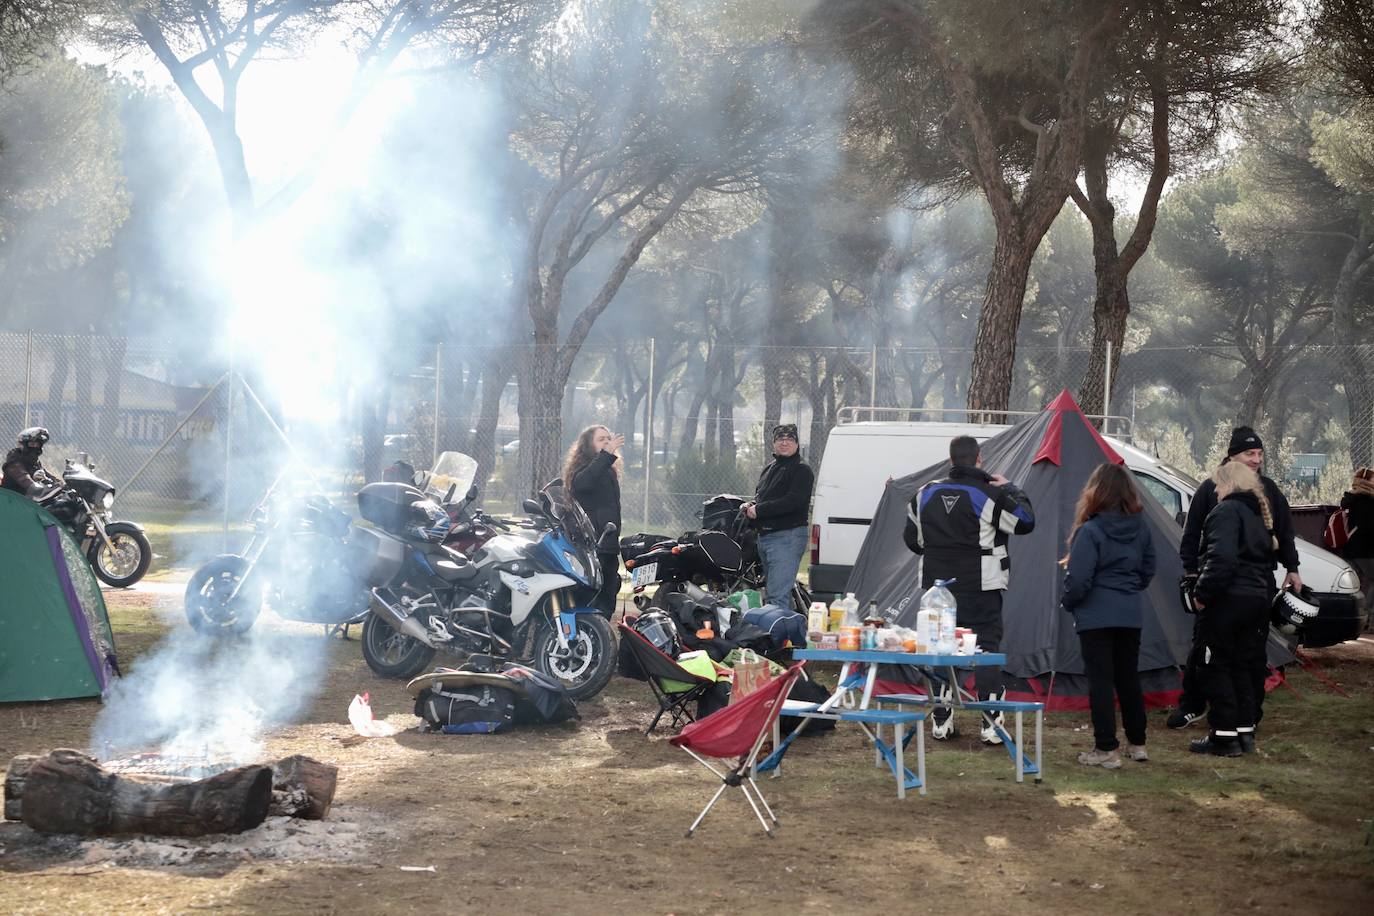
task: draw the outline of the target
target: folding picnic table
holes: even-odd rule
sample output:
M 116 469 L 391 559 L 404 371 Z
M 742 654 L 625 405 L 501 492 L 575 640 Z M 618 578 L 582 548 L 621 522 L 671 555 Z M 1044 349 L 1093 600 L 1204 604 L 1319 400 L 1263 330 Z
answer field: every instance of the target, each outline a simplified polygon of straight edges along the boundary
M 918 774 L 913 774 L 903 766 L 902 749 L 910 734 L 903 741 L 902 728 L 912 716 L 921 721 L 926 715 L 871 708 L 880 665 L 903 665 L 915 668 L 926 682 L 927 697 L 934 699 L 937 681 L 952 684 L 952 706 L 981 709 L 989 705 L 960 687 L 957 669 L 1006 665 L 1005 654 L 980 652 L 971 655 L 818 649 L 799 649 L 792 652 L 795 660 L 841 662 L 838 688 L 820 705 L 794 706 L 790 701 L 786 713 L 804 718 L 822 718 L 857 722 L 874 745 L 877 757 L 888 764 L 897 780 L 899 797 L 905 797 L 905 788 L 917 788 L 925 794 L 923 726 L 917 720 L 914 734 L 918 740 Z M 1020 774 L 1023 770 L 1039 775 L 1038 760 L 1032 763 L 1020 752 L 1021 732 L 1018 713 L 1016 739 L 1000 730 Z M 800 724 L 758 767 L 759 771 L 776 770 L 787 747 L 800 730 Z M 890 746 L 880 738 L 883 724 L 894 725 L 894 741 Z M 1036 745 L 1038 758 L 1039 738 L 1037 733 Z M 870 733 L 868 725 L 876 726 Z

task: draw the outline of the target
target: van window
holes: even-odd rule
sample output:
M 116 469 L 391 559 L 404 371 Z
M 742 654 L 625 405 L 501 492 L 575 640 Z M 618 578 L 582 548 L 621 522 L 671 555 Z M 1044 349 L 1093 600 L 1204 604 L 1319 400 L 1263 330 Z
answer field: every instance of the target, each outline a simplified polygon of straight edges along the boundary
M 1176 516 L 1183 511 L 1181 495 L 1174 489 L 1158 479 L 1152 476 L 1137 470 L 1132 470 L 1138 483 L 1153 496 L 1168 512 L 1172 516 Z

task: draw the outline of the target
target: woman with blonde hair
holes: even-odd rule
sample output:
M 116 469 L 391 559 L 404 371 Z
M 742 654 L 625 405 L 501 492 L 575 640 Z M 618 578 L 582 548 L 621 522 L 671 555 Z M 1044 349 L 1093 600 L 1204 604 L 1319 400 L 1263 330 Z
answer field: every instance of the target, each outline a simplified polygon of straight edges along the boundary
M 1080 495 L 1070 536 L 1062 601 L 1063 607 L 1073 615 L 1089 685 L 1090 710 L 1094 733 L 1094 749 L 1078 754 L 1080 764 L 1114 769 L 1121 766 L 1120 743 L 1116 736 L 1115 706 L 1119 699 L 1128 759 L 1141 762 L 1149 759 L 1145 748 L 1147 717 L 1137 669 L 1144 608 L 1141 594 L 1154 576 L 1156 559 L 1151 533 L 1141 515 L 1143 507 L 1128 470 L 1118 464 L 1103 464 L 1094 471 Z
M 1192 595 L 1201 614 L 1200 631 L 1203 645 L 1202 688 L 1208 699 L 1210 732 L 1207 738 L 1190 742 L 1190 751 L 1234 758 L 1253 750 L 1256 703 L 1254 669 L 1262 663 L 1267 631 L 1268 610 L 1275 591 L 1273 568 L 1278 542 L 1273 532 L 1273 513 L 1257 473 L 1242 462 L 1226 462 L 1213 473 L 1219 503 L 1206 517 L 1200 553 L 1199 575 Z
M 621 527 L 620 461 L 617 453 L 624 443 L 624 436 L 611 433 L 605 426 L 593 425 L 584 429 L 568 451 L 564 464 L 563 479 L 568 489 L 590 518 L 598 538 L 608 523 L 614 523 L 618 532 Z M 602 575 L 602 585 L 593 603 L 609 621 L 613 614 L 621 582 L 619 571 L 620 555 L 615 551 L 597 552 Z

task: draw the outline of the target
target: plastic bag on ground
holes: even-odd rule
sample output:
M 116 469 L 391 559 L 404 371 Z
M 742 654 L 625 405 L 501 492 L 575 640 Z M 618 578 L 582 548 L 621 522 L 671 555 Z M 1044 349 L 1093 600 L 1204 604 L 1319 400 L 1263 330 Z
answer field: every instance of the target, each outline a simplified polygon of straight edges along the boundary
M 375 720 L 370 705 L 370 697 L 368 693 L 354 696 L 348 710 L 348 718 L 357 733 L 365 737 L 385 737 L 395 735 L 397 731 L 395 727 L 385 722 Z

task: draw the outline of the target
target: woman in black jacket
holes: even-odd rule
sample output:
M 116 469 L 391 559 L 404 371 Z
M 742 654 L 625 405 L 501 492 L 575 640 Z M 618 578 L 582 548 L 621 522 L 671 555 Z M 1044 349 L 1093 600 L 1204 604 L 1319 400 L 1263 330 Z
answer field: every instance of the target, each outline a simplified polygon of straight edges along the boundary
M 618 533 L 621 527 L 620 463 L 617 452 L 625 442 L 623 435 L 613 434 L 604 426 L 590 426 L 583 430 L 569 451 L 565 460 L 563 477 L 573 496 L 589 516 L 597 536 L 600 537 L 607 524 L 613 522 Z M 615 551 L 597 552 L 602 574 L 602 585 L 593 603 L 609 621 L 614 612 L 621 582 L 619 571 L 620 555 Z
M 1202 687 L 1209 703 L 1210 736 L 1189 743 L 1192 752 L 1234 757 L 1254 749 L 1255 703 L 1253 669 L 1260 664 L 1265 648 L 1269 607 L 1275 592 L 1273 565 L 1278 544 L 1273 532 L 1272 512 L 1256 473 L 1238 461 L 1223 464 L 1214 474 L 1219 502 L 1205 520 L 1198 579 L 1194 588 L 1195 603 L 1200 610 L 1203 645 Z

